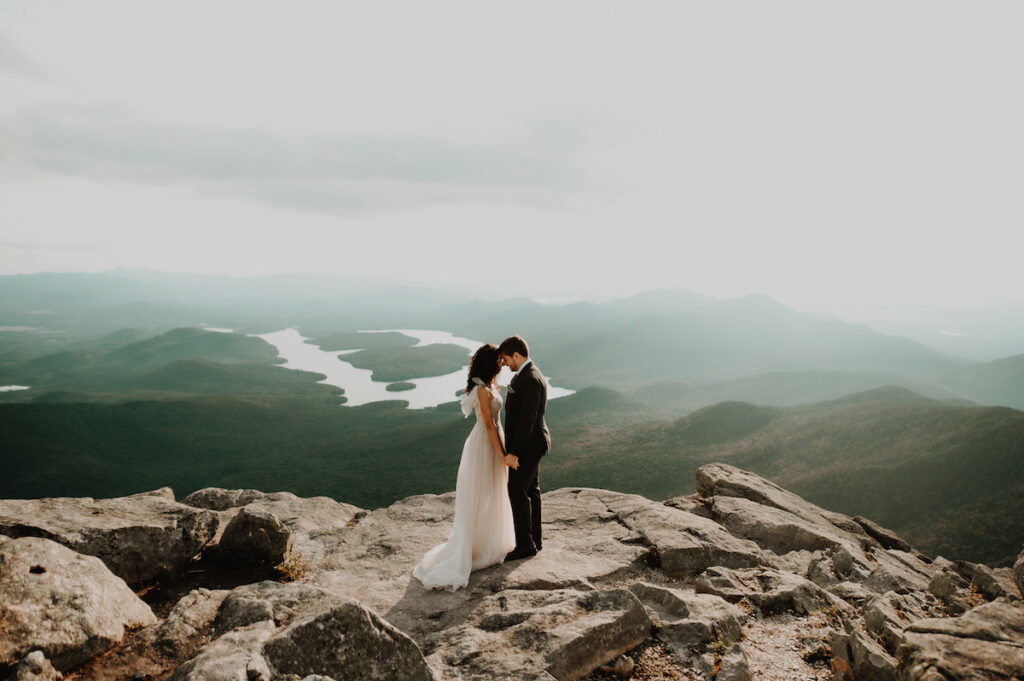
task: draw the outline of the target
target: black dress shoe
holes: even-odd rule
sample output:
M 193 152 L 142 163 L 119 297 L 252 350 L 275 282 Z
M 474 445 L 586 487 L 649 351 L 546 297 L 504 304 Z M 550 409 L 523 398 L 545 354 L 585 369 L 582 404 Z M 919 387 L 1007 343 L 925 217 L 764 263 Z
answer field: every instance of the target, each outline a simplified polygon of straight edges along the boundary
M 537 553 L 536 549 L 523 549 L 517 548 L 505 556 L 504 562 L 508 562 L 528 558 L 533 556 Z

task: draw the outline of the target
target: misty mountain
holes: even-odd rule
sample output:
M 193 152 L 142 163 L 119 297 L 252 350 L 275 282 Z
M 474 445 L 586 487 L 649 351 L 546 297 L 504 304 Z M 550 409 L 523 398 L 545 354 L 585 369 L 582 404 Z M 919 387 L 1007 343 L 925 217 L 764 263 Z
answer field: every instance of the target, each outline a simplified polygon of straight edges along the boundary
M 708 405 L 725 401 L 740 401 L 773 406 L 788 406 L 832 400 L 853 393 L 866 391 L 888 385 L 897 385 L 946 403 L 969 407 L 973 401 L 965 398 L 962 392 L 949 389 L 932 382 L 931 376 L 915 376 L 891 373 L 805 371 L 801 372 L 770 372 L 710 383 L 698 383 L 682 381 L 664 381 L 629 390 L 627 394 L 665 412 L 678 413 L 690 412 Z
M 54 354 L 32 370 L 53 371 L 57 365 L 91 361 L 80 355 L 57 355 L 112 348 L 124 338 L 110 335 L 130 325 L 140 337 L 156 336 L 173 328 L 208 324 L 254 334 L 294 326 L 313 338 L 341 338 L 363 328 L 434 328 L 494 343 L 516 332 L 528 339 L 539 365 L 561 385 L 577 389 L 588 386 L 641 391 L 662 400 L 677 413 L 727 399 L 783 405 L 817 401 L 889 383 L 935 397 L 1023 407 L 1011 362 L 975 367 L 919 343 L 823 315 L 798 312 L 762 295 L 720 301 L 683 289 L 651 291 L 619 300 L 546 305 L 528 299 L 476 300 L 429 288 L 317 275 L 282 275 L 242 278 L 121 270 L 100 274 L 48 274 L 0 276 L 0 326 L 35 329 L 31 332 L 0 331 L 0 376 L 30 375 L 14 369 L 34 357 Z M 226 356 L 183 351 L 174 358 L 213 359 Z M 109 340 L 101 344 L 96 337 L 106 334 Z
M 763 296 L 750 296 L 701 306 L 683 313 L 642 317 L 612 324 L 584 336 L 543 350 L 544 368 L 569 386 L 597 385 L 619 389 L 668 380 L 707 382 L 769 372 L 826 371 L 925 374 L 962 366 L 966 362 L 945 355 L 913 341 L 878 333 L 866 327 L 801 313 Z
M 965 398 L 984 404 L 1008 406 L 1024 410 L 1024 354 L 989 362 L 979 363 L 952 370 L 934 378 L 936 382 Z
M 195 384 L 201 366 L 211 372 L 194 392 L 209 392 L 209 383 L 218 383 L 223 387 L 215 392 L 230 392 L 227 387 L 233 383 L 243 395 L 254 380 L 260 383 L 285 383 L 291 393 L 305 385 L 307 394 L 318 394 L 320 390 L 310 385 L 309 379 L 299 380 L 300 372 L 273 366 L 281 362 L 276 349 L 261 339 L 238 334 L 222 333 L 187 327 L 124 343 L 146 333 L 136 329 L 126 329 L 86 342 L 75 342 L 70 349 L 37 356 L 23 363 L 0 362 L 0 381 L 31 386 L 31 390 L 13 398 L 34 399 L 44 391 L 72 391 L 80 393 L 79 399 L 88 399 L 87 393 L 92 391 L 104 393 L 142 389 L 168 390 L 173 385 L 186 392 L 193 392 L 185 387 Z M 250 368 L 246 369 L 231 368 L 233 364 Z

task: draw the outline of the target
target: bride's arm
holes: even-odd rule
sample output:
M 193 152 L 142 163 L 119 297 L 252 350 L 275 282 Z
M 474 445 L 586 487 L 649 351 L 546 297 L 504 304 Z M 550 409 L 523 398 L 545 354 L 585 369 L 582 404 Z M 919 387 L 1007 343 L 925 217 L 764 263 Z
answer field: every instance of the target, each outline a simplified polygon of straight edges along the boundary
M 477 389 L 477 395 L 480 405 L 481 413 L 481 417 L 487 429 L 489 437 L 497 452 L 500 459 L 504 462 L 505 450 L 500 435 L 494 422 L 491 410 L 491 395 L 489 391 L 484 389 Z

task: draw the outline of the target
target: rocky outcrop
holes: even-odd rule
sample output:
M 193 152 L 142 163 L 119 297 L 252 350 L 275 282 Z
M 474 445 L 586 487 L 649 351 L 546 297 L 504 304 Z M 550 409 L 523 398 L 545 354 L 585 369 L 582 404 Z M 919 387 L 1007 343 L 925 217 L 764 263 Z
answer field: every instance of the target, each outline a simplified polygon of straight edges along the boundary
M 739 538 L 708 518 L 661 504 L 655 504 L 637 495 L 605 494 L 603 498 L 618 521 L 639 534 L 647 544 L 657 548 L 661 568 L 670 575 L 683 577 L 698 574 L 710 566 L 745 567 L 757 565 L 768 560 L 754 543 Z
M 222 680 L 241 681 L 270 681 L 271 673 L 262 654 L 262 645 L 276 632 L 273 621 L 262 621 L 252 625 L 229 632 L 216 638 L 192 658 L 177 668 L 169 678 L 169 681 L 218 681 Z
M 41 651 L 37 650 L 30 653 L 21 661 L 16 670 L 13 681 L 58 681 L 63 678 L 63 674 L 56 670 Z
M 244 507 L 234 516 L 225 528 L 219 546 L 235 558 L 244 561 L 275 565 L 283 562 L 290 553 L 293 545 L 292 532 L 273 513 Z
M 704 498 L 717 497 L 730 497 L 746 499 L 762 506 L 781 510 L 803 519 L 812 525 L 824 528 L 831 527 L 856 535 L 865 533 L 857 522 L 847 516 L 822 509 L 796 495 L 761 477 L 726 464 L 715 463 L 703 466 L 696 471 L 697 492 Z
M 660 623 L 660 637 L 668 643 L 681 655 L 696 647 L 702 648 L 714 642 L 733 643 L 741 639 L 741 622 L 747 617 L 743 611 L 718 596 L 638 582 L 629 588 L 641 600 L 653 619 Z
M 1020 594 L 1024 597 L 1024 550 L 1019 555 L 1013 567 L 1013 580 Z
M 505 591 L 498 595 L 484 598 L 479 607 L 480 617 L 445 631 L 438 637 L 434 651 L 428 659 L 444 678 L 476 679 L 481 680 L 497 678 L 574 680 L 584 676 L 651 637 L 652 623 L 640 601 L 629 591 L 622 589 L 582 592 L 569 589 L 552 591 Z
M 288 574 L 298 582 L 256 581 L 227 589 L 191 582 L 159 610 L 167 616 L 126 625 L 133 632 L 104 638 L 106 653 L 73 672 L 77 680 L 150 676 L 177 680 L 302 681 L 405 678 L 444 681 L 504 678 L 551 681 L 622 672 L 641 679 L 670 664 L 680 668 L 676 675 L 713 681 L 747 681 L 777 671 L 782 675 L 841 679 L 968 679 L 968 668 L 1009 680 L 1024 642 L 1018 583 L 1023 572 L 923 556 L 895 534 L 863 517 L 852 518 L 820 508 L 762 478 L 724 464 L 710 464 L 697 471 L 698 493 L 661 502 L 603 489 L 565 488 L 544 494 L 544 550 L 531 559 L 479 569 L 459 591 L 430 591 L 411 576 L 412 568 L 427 550 L 448 538 L 454 509 L 454 494 L 414 496 L 369 512 L 322 497 L 303 499 L 292 494 L 210 488 L 191 494 L 179 505 L 168 490 L 114 500 L 58 500 L 71 519 L 59 530 L 67 543 L 82 539 L 72 522 L 87 510 L 82 528 L 105 528 L 110 545 L 125 546 L 118 533 L 135 534 L 145 515 L 162 506 L 169 528 L 187 517 L 206 518 L 200 569 L 177 570 L 174 580 L 203 579 L 202 565 L 226 565 L 242 576 L 250 566 L 288 561 L 302 568 Z M 45 646 L 44 628 L 36 628 L 0 662 L 0 674 L 47 674 L 45 661 L 66 670 L 100 650 L 83 643 L 73 662 Z M 0 556 L 22 542 L 46 540 L 0 537 Z M 34 527 L 40 533 L 60 525 L 44 513 Z M 35 591 L 27 597 L 41 612 L 50 595 Z M 0 502 L 9 529 L 12 508 L 29 502 Z M 107 572 L 109 578 L 139 603 L 123 581 Z M 96 561 L 49 542 L 75 559 Z M 101 579 L 77 570 L 86 582 Z
M 12 537 L 43 537 L 60 543 L 77 552 L 100 558 L 114 574 L 131 583 L 181 571 L 212 539 L 217 529 L 218 519 L 215 513 L 175 502 L 173 493 L 168 487 L 157 491 L 110 499 L 74 498 L 53 498 L 29 500 L 0 500 L 0 533 Z
M 271 669 L 279 676 L 294 674 L 300 678 L 310 675 L 325 675 L 337 679 L 357 681 L 390 681 L 395 678 L 411 681 L 433 681 L 434 677 L 417 645 L 407 636 L 356 602 L 349 602 L 293 624 L 264 644 L 263 653 Z
M 1012 569 L 1006 568 L 999 568 L 993 569 L 983 565 L 979 564 L 974 566 L 971 584 L 983 595 L 990 600 L 998 598 L 1005 598 L 1011 600 L 1017 600 L 1021 599 L 1021 593 L 1014 582 Z
M 214 621 L 214 631 L 218 634 L 248 626 L 258 622 L 270 621 L 279 626 L 286 626 L 298 619 L 310 616 L 324 609 L 347 602 L 348 598 L 305 584 L 282 584 L 270 580 L 235 588 L 224 598 Z
M 804 615 L 829 607 L 849 608 L 844 601 L 832 595 L 806 579 L 794 574 L 766 568 L 756 568 L 737 570 L 715 567 L 707 570 L 695 579 L 696 593 L 712 594 L 730 602 L 746 601 L 764 613 L 773 614 L 789 611 Z
M 160 647 L 165 652 L 172 655 L 190 651 L 192 642 L 201 637 L 210 629 L 224 601 L 231 592 L 224 590 L 212 590 L 200 588 L 192 591 L 179 600 L 160 624 L 152 630 L 152 639 L 155 645 Z
M 280 563 L 289 552 L 294 551 L 301 554 L 307 562 L 314 562 L 322 557 L 324 544 L 311 536 L 328 533 L 346 528 L 365 512 L 357 507 L 325 497 L 302 498 L 288 492 L 265 493 L 252 489 L 234 490 L 215 488 L 206 488 L 186 496 L 182 503 L 193 507 L 215 511 L 219 517 L 222 531 L 215 539 L 221 556 L 232 558 L 244 563 L 254 560 L 271 564 Z
M 898 652 L 900 673 L 900 681 L 927 681 L 942 679 L 984 679 L 988 681 L 1009 681 L 1024 677 L 1024 610 L 1001 600 L 980 605 L 960 617 L 950 618 L 922 619 L 910 624 L 905 633 Z
M 781 554 L 804 551 L 814 552 L 806 574 L 823 588 L 842 581 L 857 583 L 878 594 L 890 591 L 901 593 L 925 590 L 938 568 L 921 555 L 903 550 L 901 541 L 890 532 L 868 522 L 862 522 L 818 507 L 755 475 L 724 464 L 709 464 L 697 470 L 698 490 L 710 500 L 711 515 L 735 535 L 749 539 L 765 549 Z M 893 548 L 887 548 L 876 536 Z
M 33 650 L 40 650 L 56 669 L 65 670 L 89 659 L 122 640 L 126 630 L 156 623 L 154 613 L 136 595 L 97 558 L 76 553 L 58 543 L 42 538 L 26 537 L 0 543 L 0 666 L 12 667 Z
M 198 490 L 188 495 L 180 501 L 185 504 L 198 508 L 221 511 L 236 507 L 241 507 L 268 496 L 262 492 L 254 489 L 227 489 L 210 487 Z

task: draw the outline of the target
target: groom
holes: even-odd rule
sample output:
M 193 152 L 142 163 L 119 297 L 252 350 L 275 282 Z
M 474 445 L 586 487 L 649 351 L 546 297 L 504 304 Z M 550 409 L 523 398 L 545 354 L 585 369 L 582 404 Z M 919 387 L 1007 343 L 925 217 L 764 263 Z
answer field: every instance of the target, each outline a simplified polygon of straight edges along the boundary
M 538 475 L 540 461 L 550 448 L 550 434 L 544 418 L 547 398 L 547 381 L 529 357 L 529 349 L 524 339 L 516 335 L 504 340 L 498 348 L 501 364 L 516 373 L 510 384 L 505 404 L 506 462 L 509 466 L 508 489 L 513 515 L 516 543 L 516 548 L 505 556 L 506 562 L 532 556 L 542 549 L 541 524 L 541 498 Z

